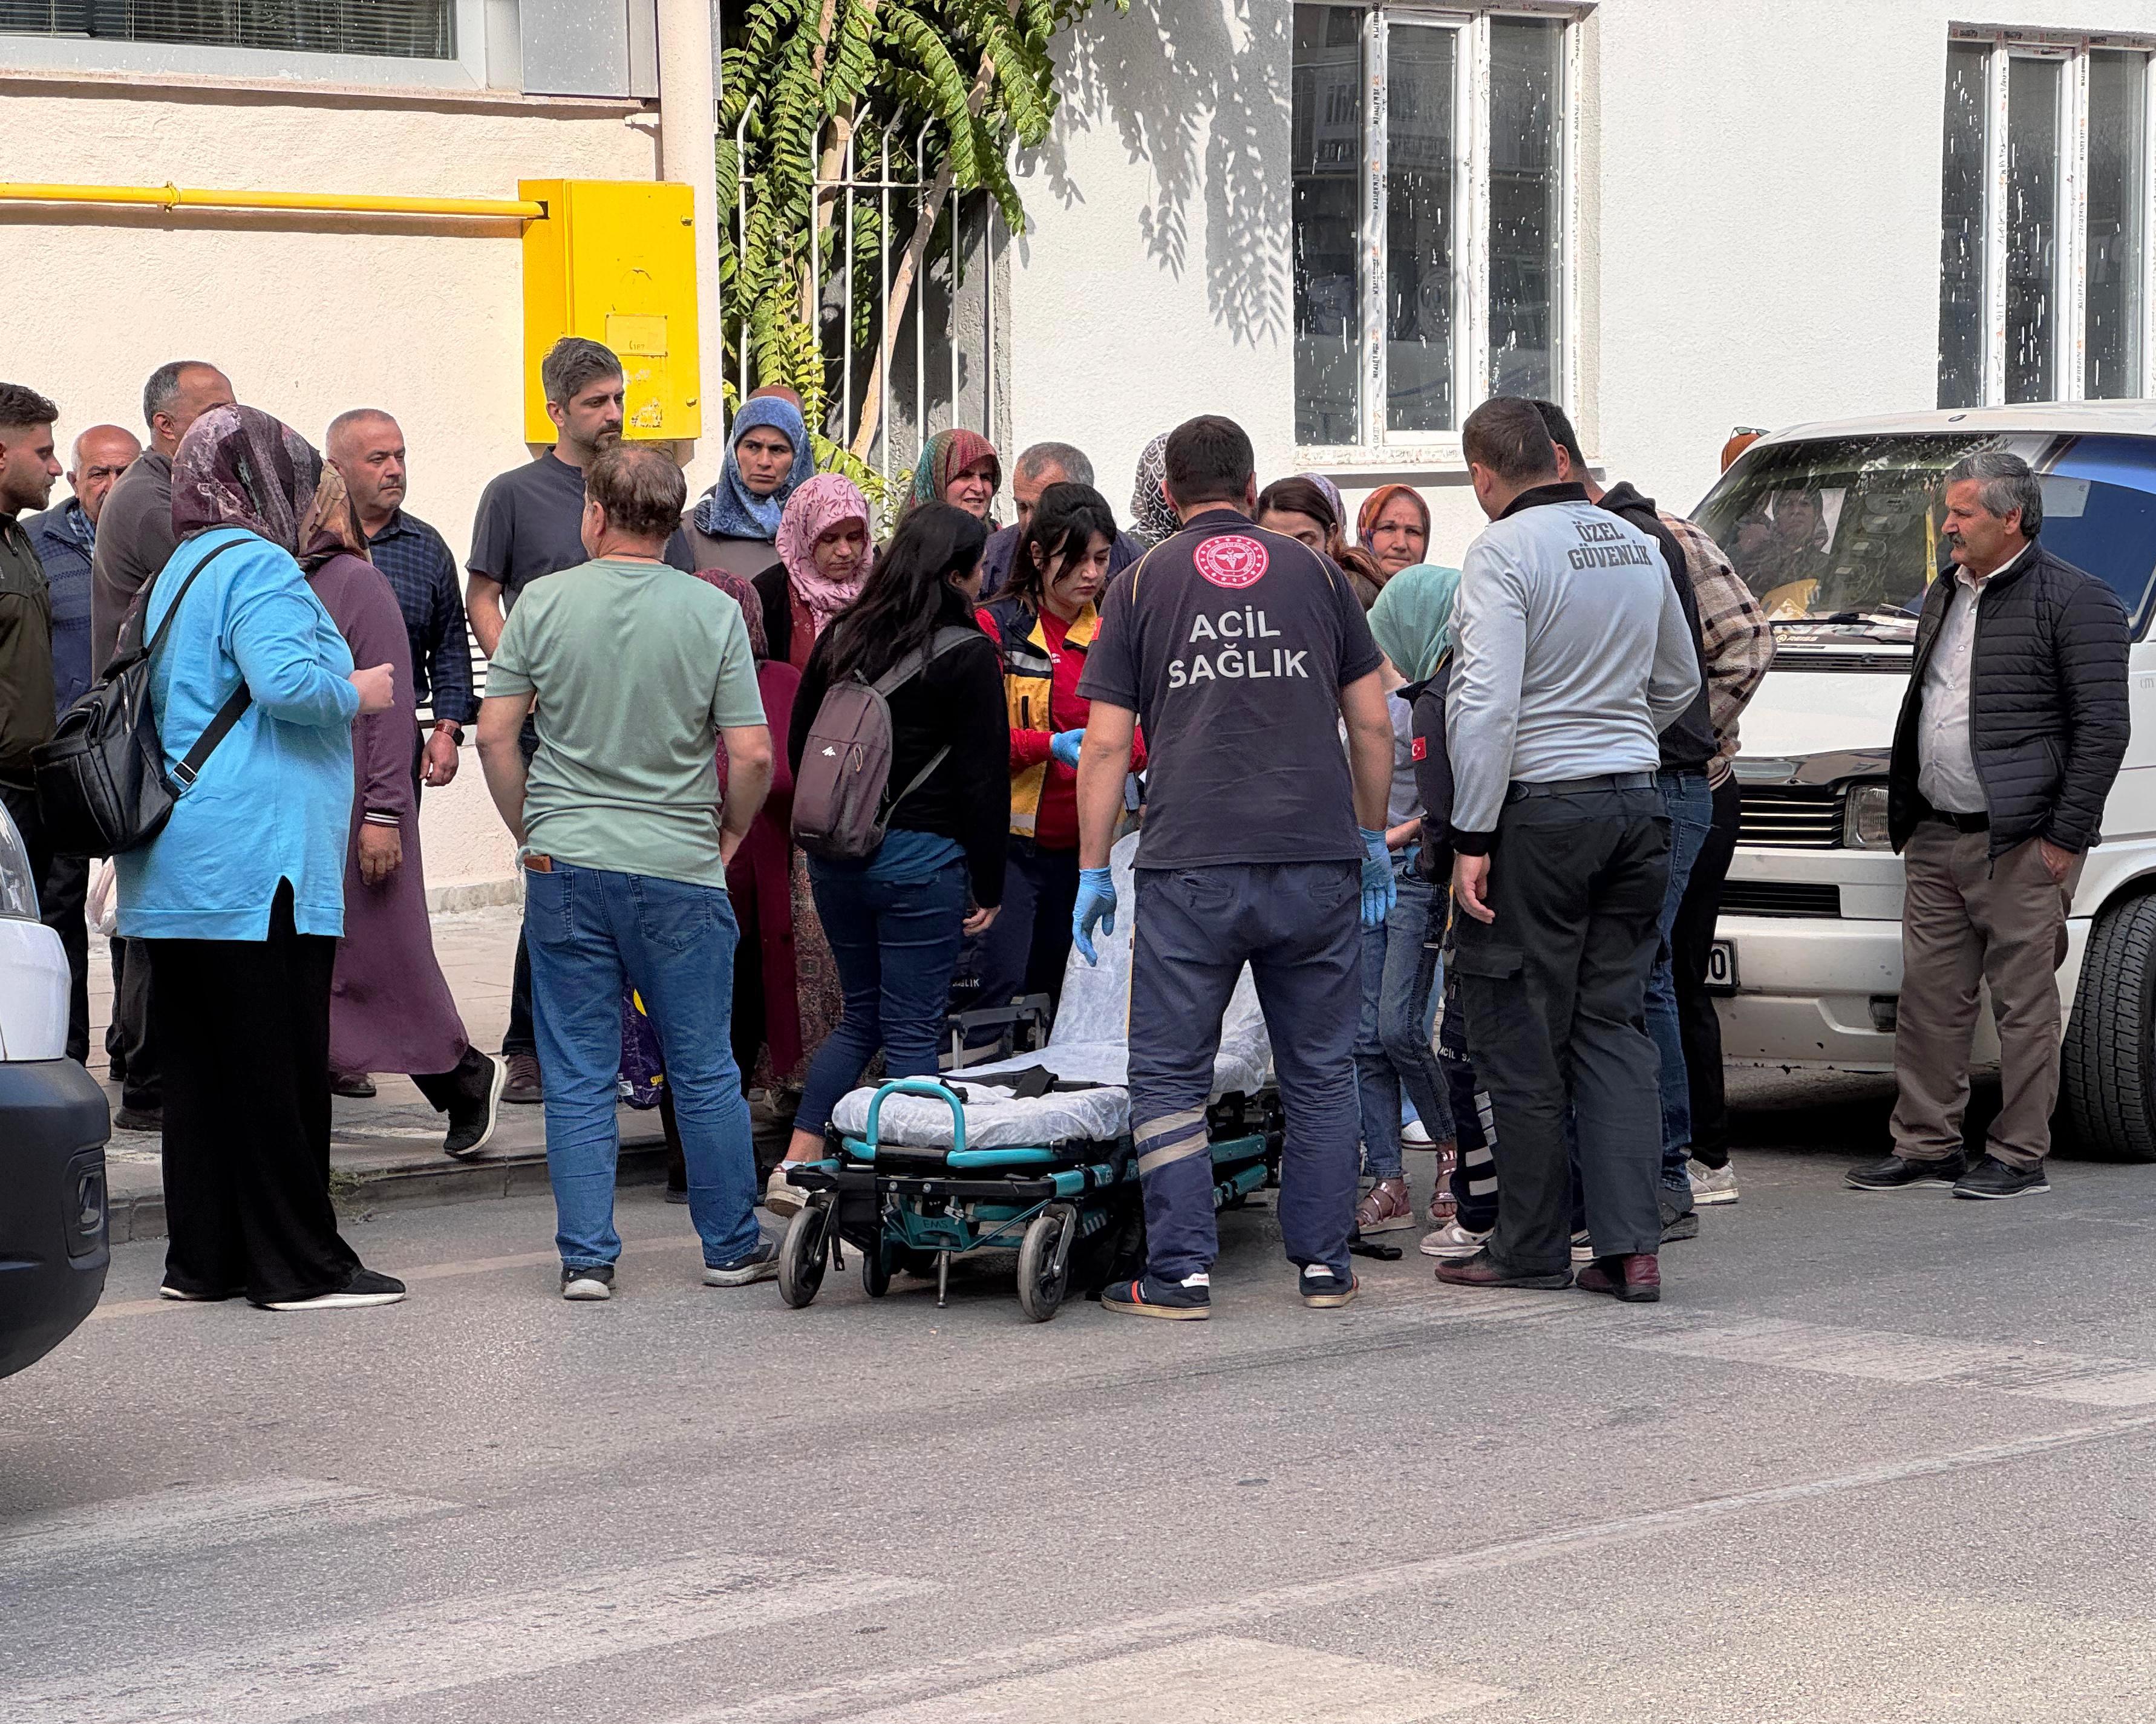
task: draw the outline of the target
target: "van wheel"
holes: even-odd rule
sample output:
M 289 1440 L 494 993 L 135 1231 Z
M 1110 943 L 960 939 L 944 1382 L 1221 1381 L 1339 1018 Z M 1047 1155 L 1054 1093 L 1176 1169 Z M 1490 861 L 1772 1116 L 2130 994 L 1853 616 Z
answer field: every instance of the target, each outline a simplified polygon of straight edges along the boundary
M 2089 936 L 2074 1008 L 2062 1048 L 2061 1111 L 2080 1150 L 2095 1158 L 2134 1162 L 2156 1162 L 2156 895 L 2117 902 L 2097 916 Z

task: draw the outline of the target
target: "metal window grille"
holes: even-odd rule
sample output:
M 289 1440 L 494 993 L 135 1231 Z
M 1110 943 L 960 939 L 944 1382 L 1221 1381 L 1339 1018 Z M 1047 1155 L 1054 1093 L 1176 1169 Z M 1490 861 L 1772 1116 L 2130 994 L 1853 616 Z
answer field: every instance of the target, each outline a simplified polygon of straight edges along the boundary
M 173 44 L 267 50 L 436 59 L 456 59 L 455 0 L 0 0 L 0 33 Z
M 911 173 L 896 167 L 887 134 L 870 162 L 857 159 L 855 138 L 850 138 L 832 175 L 816 178 L 814 207 L 824 215 L 811 227 L 808 300 L 815 308 L 831 407 L 823 430 L 890 481 L 913 467 L 927 438 L 940 429 L 970 426 L 1001 448 L 1009 417 L 1007 342 L 1008 239 L 998 209 L 987 193 L 947 192 L 933 212 L 927 208 L 937 168 L 927 128 L 916 135 Z M 759 383 L 745 308 L 728 308 L 729 367 L 743 398 Z M 937 223 L 935 235 L 894 322 L 891 310 L 906 241 L 923 218 Z M 734 213 L 736 254 L 747 245 L 748 205 L 744 189 Z M 736 127 L 737 159 L 746 158 L 752 109 Z M 865 410 L 873 405 L 874 435 L 856 449 Z M 823 162 L 828 130 L 819 129 L 813 153 Z

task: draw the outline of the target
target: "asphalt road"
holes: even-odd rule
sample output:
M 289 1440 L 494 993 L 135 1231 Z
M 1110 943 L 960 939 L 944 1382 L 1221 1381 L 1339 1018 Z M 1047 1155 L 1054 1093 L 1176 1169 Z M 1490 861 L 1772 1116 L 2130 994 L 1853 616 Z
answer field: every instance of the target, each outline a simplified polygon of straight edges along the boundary
M 1041 1327 L 1018 1316 L 1005 1260 L 954 1278 L 950 1308 L 904 1279 L 880 1305 L 835 1275 L 810 1311 L 787 1311 L 773 1289 L 706 1290 L 685 1215 L 644 1190 L 624 1197 L 621 1291 L 605 1306 L 559 1302 L 544 1201 L 483 1202 L 364 1221 L 352 1234 L 371 1263 L 411 1278 L 414 1296 L 389 1311 L 289 1316 L 157 1302 L 161 1246 L 121 1247 L 100 1314 L 45 1363 L 0 1386 L 0 1717 L 49 1723 L 629 1720 L 639 1724 L 911 1724 L 1083 1720 L 1091 1724 L 1396 1724 L 1470 1713 L 1494 1723 L 2146 1720 L 2156 1713 L 2156 1169 L 2062 1164 L 2051 1196 L 1995 1204 L 1844 1192 L 1840 1172 L 1881 1130 L 1877 1085 L 1749 1086 L 1743 1199 L 1666 1255 L 1666 1302 L 1626 1309 L 1578 1292 L 1481 1295 L 1437 1286 L 1424 1259 L 1363 1265 L 1365 1296 L 1344 1312 L 1304 1311 L 1262 1212 L 1229 1217 L 1209 1325 L 1140 1323 L 1077 1304 Z

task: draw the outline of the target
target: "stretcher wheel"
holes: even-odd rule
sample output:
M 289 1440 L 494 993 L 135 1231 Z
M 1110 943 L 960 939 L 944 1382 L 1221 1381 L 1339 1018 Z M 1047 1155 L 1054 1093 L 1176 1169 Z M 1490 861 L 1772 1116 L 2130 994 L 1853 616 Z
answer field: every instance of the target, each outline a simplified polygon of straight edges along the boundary
M 804 1308 L 813 1301 L 819 1290 L 826 1268 L 829 1212 L 811 1203 L 797 1212 L 790 1222 L 781 1248 L 778 1280 L 782 1298 L 790 1308 Z
M 889 1292 L 892 1273 L 888 1245 L 880 1239 L 875 1244 L 860 1252 L 863 1291 L 871 1299 L 880 1299 Z
M 1068 1285 L 1066 1236 L 1074 1219 L 1071 1210 L 1059 1206 L 1045 1212 L 1029 1224 L 1021 1243 L 1017 1267 L 1017 1296 L 1022 1311 L 1029 1321 L 1043 1323 L 1053 1317 L 1063 1301 Z

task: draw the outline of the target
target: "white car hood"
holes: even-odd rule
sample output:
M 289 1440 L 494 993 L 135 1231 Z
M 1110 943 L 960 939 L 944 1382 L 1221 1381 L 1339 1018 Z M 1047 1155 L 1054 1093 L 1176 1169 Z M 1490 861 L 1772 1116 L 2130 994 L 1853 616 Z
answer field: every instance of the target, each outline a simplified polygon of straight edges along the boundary
M 1889 748 L 1908 678 L 1904 672 L 1838 673 L 1791 668 L 1786 658 L 1768 674 L 1739 722 L 1741 757 L 1796 759 L 1819 753 Z

